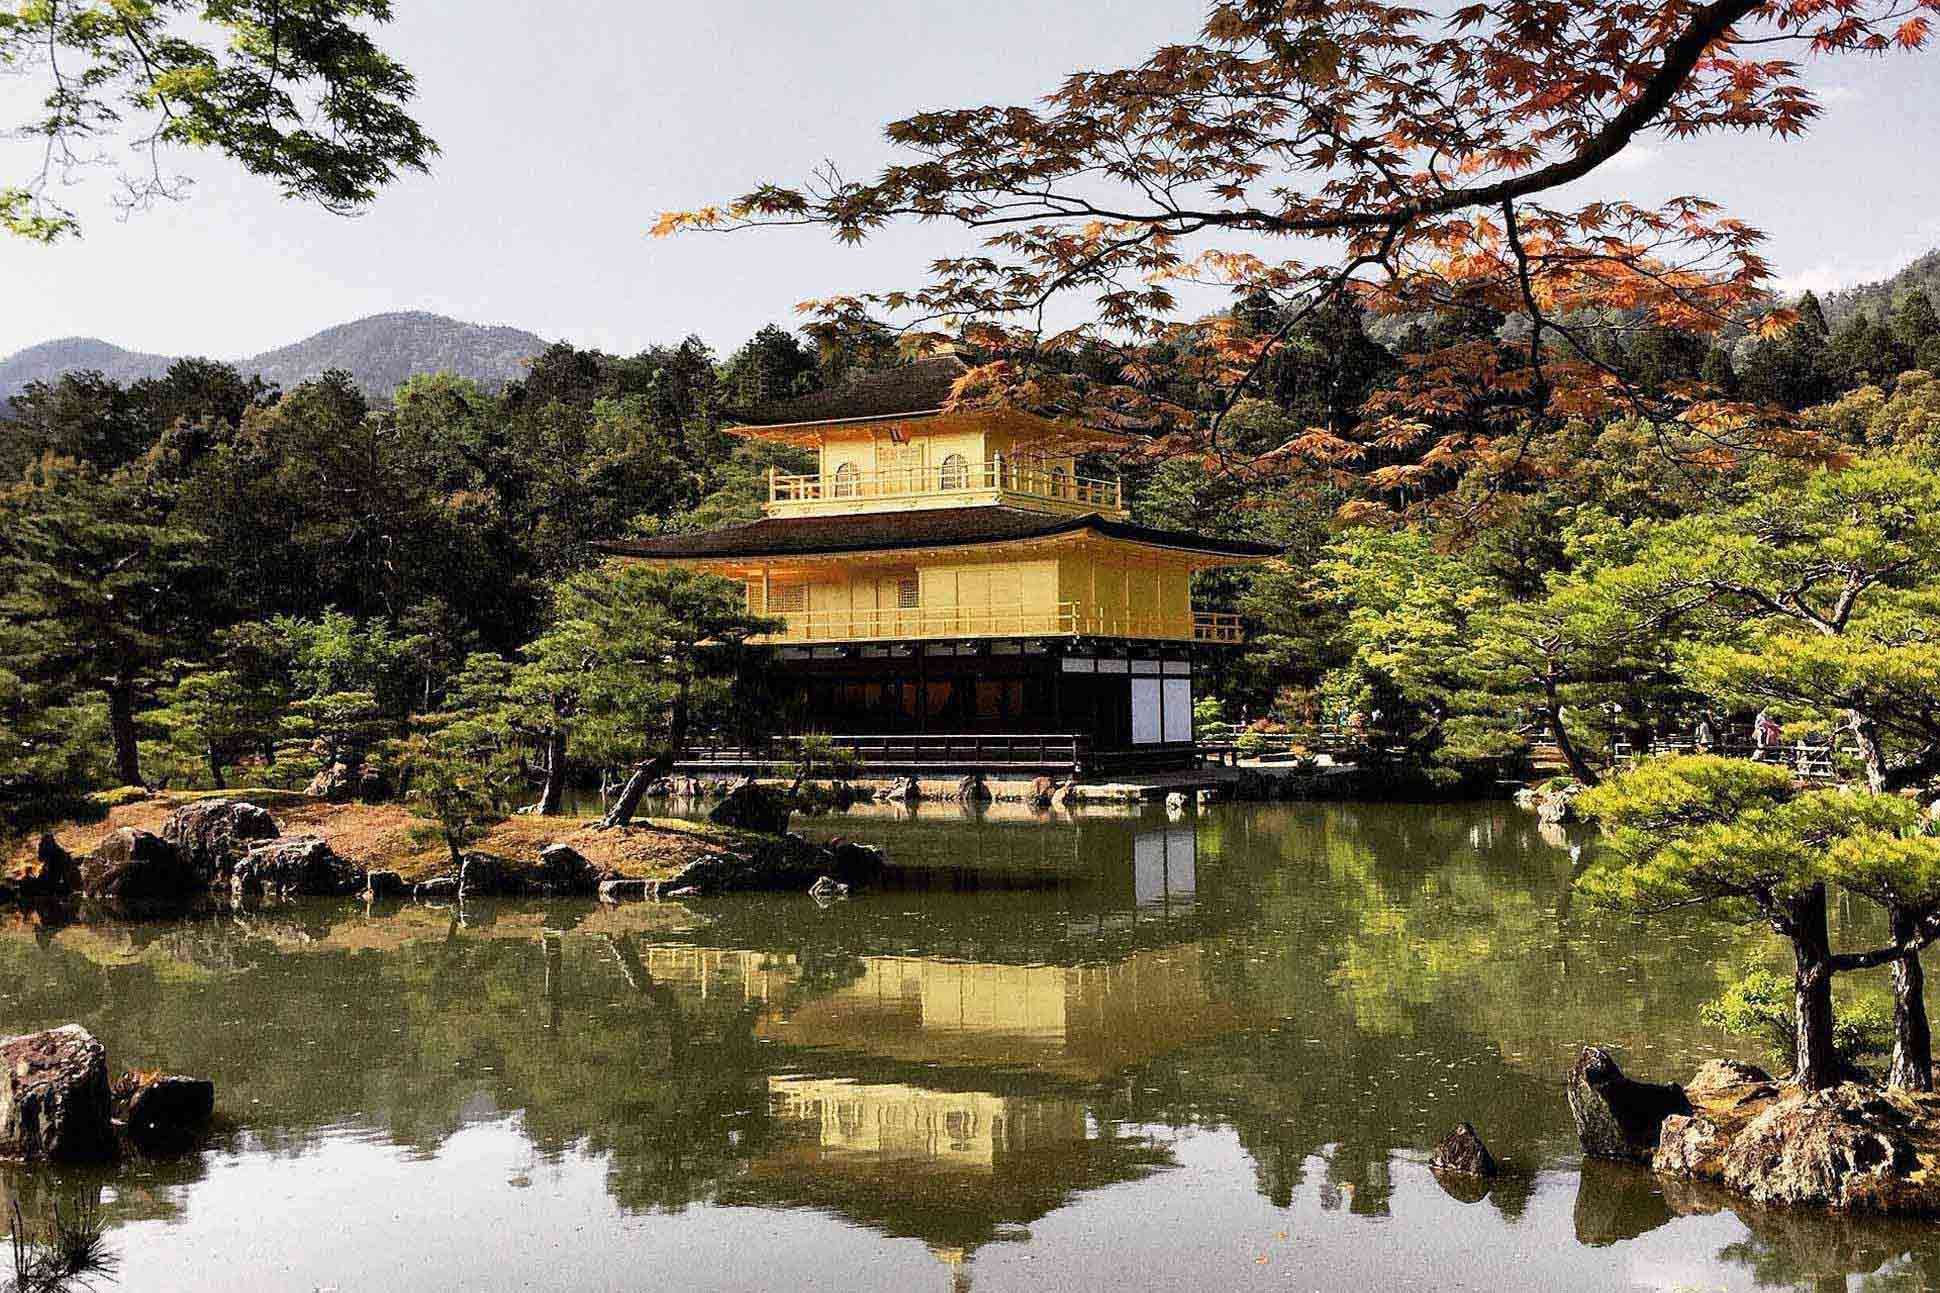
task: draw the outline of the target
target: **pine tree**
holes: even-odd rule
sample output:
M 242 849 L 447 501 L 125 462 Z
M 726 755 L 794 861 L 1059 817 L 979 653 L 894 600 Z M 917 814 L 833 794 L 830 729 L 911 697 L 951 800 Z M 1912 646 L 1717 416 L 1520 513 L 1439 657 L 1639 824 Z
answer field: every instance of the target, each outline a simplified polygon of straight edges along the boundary
M 141 698 L 154 682 L 159 665 L 182 645 L 202 638 L 207 610 L 196 603 L 203 537 L 169 520 L 168 497 L 128 472 L 105 476 L 83 467 L 59 467 L 48 471 L 40 485 L 20 489 L 5 500 L 4 530 L 0 536 L 0 618 L 16 648 L 13 670 L 22 678 L 47 688 L 51 696 L 69 699 L 96 690 L 106 698 L 116 775 L 122 784 L 142 783 L 136 717 Z

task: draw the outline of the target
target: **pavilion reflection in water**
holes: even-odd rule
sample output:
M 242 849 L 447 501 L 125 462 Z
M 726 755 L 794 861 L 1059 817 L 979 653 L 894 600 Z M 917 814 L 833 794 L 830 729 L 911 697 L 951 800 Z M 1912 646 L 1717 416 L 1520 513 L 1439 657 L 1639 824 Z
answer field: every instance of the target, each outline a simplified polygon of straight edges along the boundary
M 640 947 L 641 962 L 658 984 L 753 1010 L 753 1034 L 796 1067 L 768 1077 L 768 1099 L 778 1135 L 725 1193 L 724 1202 L 825 1209 L 889 1234 L 922 1239 L 961 1281 L 978 1246 L 1011 1237 L 1082 1193 L 1170 1164 L 1167 1146 L 1144 1135 L 1128 1135 L 1093 1110 L 1106 1085 L 1121 1073 L 1179 1046 L 1263 1022 L 1210 994 L 1206 951 L 1192 918 L 1199 872 L 1195 831 L 1191 823 L 1117 823 L 1124 844 L 1079 905 L 1086 915 L 1056 919 L 1052 935 L 1071 963 L 1012 962 L 926 955 L 862 954 L 832 981 L 799 951 L 670 944 Z M 1144 945 L 1125 943 L 1126 929 L 1136 928 Z

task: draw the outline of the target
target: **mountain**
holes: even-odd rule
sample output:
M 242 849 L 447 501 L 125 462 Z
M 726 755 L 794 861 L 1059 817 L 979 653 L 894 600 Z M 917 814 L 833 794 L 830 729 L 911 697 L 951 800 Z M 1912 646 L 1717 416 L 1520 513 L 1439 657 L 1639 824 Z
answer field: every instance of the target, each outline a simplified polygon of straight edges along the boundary
M 257 374 L 286 389 L 330 369 L 346 369 L 369 395 L 383 399 L 414 374 L 452 371 L 494 389 L 524 374 L 525 361 L 545 349 L 548 342 L 535 334 L 511 327 L 476 325 L 425 312 L 399 312 L 377 315 L 330 328 L 293 344 L 234 362 L 245 375 Z M 130 351 L 95 338 L 67 338 L 30 347 L 0 361 L 0 402 L 12 396 L 30 382 L 50 380 L 68 371 L 96 369 L 121 382 L 162 375 L 174 361 L 173 357 Z
M 1829 323 L 1835 327 L 1847 317 L 1863 311 L 1877 319 L 1888 313 L 1899 296 L 1910 290 L 1925 290 L 1936 305 L 1940 308 L 1940 247 L 1919 257 L 1888 279 L 1837 290 L 1825 295 L 1821 303 Z

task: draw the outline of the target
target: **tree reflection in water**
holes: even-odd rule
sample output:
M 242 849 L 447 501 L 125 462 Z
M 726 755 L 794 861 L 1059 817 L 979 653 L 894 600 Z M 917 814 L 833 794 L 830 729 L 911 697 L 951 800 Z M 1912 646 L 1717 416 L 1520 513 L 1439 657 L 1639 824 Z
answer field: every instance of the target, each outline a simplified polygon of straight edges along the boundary
M 625 1211 L 650 1216 L 710 1205 L 815 1211 L 929 1246 L 960 1280 L 980 1247 L 1014 1239 L 1086 1196 L 1172 1174 L 1181 1137 L 1229 1134 L 1244 1153 L 1259 1197 L 1281 1211 L 1305 1201 L 1340 1219 L 1391 1219 L 1426 1175 L 1426 1151 L 1456 1121 L 1474 1121 L 1509 1170 L 1486 1187 L 1449 1186 L 1466 1218 L 1493 1218 L 1476 1236 L 1527 1228 L 1538 1193 L 1574 1181 L 1574 1232 L 1513 1241 L 1580 1244 L 1589 1262 L 1715 1205 L 1664 1191 L 1645 1173 L 1578 1162 L 1559 1077 L 1582 1041 L 1616 1044 L 1641 1071 L 1671 1073 L 1729 1045 L 1695 1019 L 1744 945 L 1710 927 L 1636 929 L 1568 902 L 1578 857 L 1511 808 L 1229 807 L 1187 818 L 1090 817 L 1062 825 L 985 816 L 827 821 L 824 830 L 880 839 L 908 869 L 899 888 L 820 910 L 795 897 L 674 905 L 271 906 L 150 923 L 14 919 L 0 931 L 0 1007 L 14 1029 L 78 1020 L 108 1042 L 115 1061 L 216 1075 L 224 1116 L 212 1154 L 280 1157 L 299 1173 L 308 1154 L 350 1127 L 431 1158 L 468 1124 L 511 1119 L 542 1162 L 603 1164 L 605 1194 Z M 1739 1213 L 1738 1237 L 1709 1260 L 1761 1282 L 1815 1284 L 1860 1273 L 1879 1289 L 1920 1286 L 1940 1250 L 1922 1229 Z M 100 1199 L 110 1221 L 188 1220 L 205 1161 L 195 1156 L 127 1178 L 6 1169 L 0 1191 L 33 1212 L 60 1190 Z M 978 861 L 969 875 L 947 869 L 952 855 Z

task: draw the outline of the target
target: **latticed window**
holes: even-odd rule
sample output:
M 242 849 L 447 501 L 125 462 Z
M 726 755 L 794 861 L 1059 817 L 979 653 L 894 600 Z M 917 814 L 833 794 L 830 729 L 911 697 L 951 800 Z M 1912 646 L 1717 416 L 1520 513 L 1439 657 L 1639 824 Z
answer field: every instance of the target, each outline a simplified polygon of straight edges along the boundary
M 966 456 L 954 452 L 943 459 L 939 471 L 940 488 L 946 490 L 955 490 L 968 489 L 970 482 L 969 464 Z
M 858 491 L 859 471 L 854 463 L 846 462 L 838 466 L 834 474 L 834 496 L 840 498 L 855 497 Z
M 913 574 L 898 577 L 896 584 L 896 605 L 899 610 L 912 610 L 918 608 L 920 587 L 918 577 Z
M 808 610 L 808 589 L 806 584 L 782 584 L 771 586 L 768 610 L 773 613 L 780 614 L 803 613 Z

